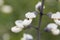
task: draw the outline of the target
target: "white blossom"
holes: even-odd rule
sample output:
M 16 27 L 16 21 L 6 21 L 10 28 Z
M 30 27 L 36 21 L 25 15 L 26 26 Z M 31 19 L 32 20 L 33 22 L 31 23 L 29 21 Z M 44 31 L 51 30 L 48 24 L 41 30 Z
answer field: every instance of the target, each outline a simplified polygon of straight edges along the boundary
M 2 38 L 4 39 L 2 40 L 10 40 L 10 35 L 8 33 L 4 33 L 6 34 L 3 34 Z
M 38 11 L 40 11 L 40 6 L 41 8 L 42 4 L 43 3 L 39 2 L 35 5 L 35 10 Z M 45 6 L 43 6 L 43 9 L 45 9 Z
M 56 12 L 55 14 L 52 14 L 51 18 L 54 19 L 60 19 L 60 12 Z
M 58 25 L 54 23 L 51 23 L 47 25 L 47 28 L 50 29 L 57 29 Z
M 7 13 L 8 14 L 12 12 L 12 7 L 9 5 L 3 5 L 1 9 L 1 10 L 3 13 Z
M 0 6 L 3 6 L 4 2 L 4 0 L 0 0 Z
M 40 11 L 40 8 L 42 3 L 40 2 L 38 2 L 35 6 L 35 10 L 38 11 Z
M 18 32 L 22 31 L 22 28 L 19 28 L 15 26 L 16 27 L 12 27 L 11 30 L 11 31 L 15 33 L 20 33 Z
M 26 18 L 36 18 L 36 16 L 35 12 L 27 12 L 25 15 Z
M 60 25 L 60 19 L 55 19 L 54 22 L 59 25 Z
M 24 28 L 23 23 L 22 25 L 23 21 L 21 20 L 16 20 L 15 22 L 16 26 L 20 28 Z
M 32 23 L 32 19 L 28 19 L 30 20 L 26 19 L 23 21 L 23 25 L 26 26 L 30 25 Z
M 52 29 L 51 31 L 53 35 L 59 35 L 60 31 L 59 29 Z

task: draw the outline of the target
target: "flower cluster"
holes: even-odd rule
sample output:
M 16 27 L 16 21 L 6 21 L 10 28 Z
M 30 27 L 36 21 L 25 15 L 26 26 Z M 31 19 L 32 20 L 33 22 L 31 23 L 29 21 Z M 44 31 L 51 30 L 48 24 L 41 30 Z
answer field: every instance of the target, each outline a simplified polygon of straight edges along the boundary
M 36 18 L 37 15 L 40 10 L 41 4 L 41 2 L 38 2 L 35 7 L 35 10 L 37 11 L 31 12 L 27 12 L 25 15 L 26 19 L 22 20 L 16 20 L 15 22 L 16 26 L 12 27 L 11 30 L 12 32 L 17 33 L 21 32 L 23 29 L 24 28 L 29 26 L 32 22 L 33 18 Z M 20 40 L 32 40 L 34 38 L 32 36 L 28 34 L 24 34 L 23 38 Z M 45 8 L 45 7 L 44 6 L 44 8 Z
M 44 29 L 47 31 L 51 31 L 53 35 L 59 35 L 60 34 L 60 30 L 58 29 L 58 25 L 60 25 L 60 12 L 55 12 L 57 13 L 51 14 L 51 19 L 53 19 L 55 23 L 52 23 L 48 24 L 46 28 Z
M 0 0 L 0 9 L 3 13 L 7 13 L 7 14 L 12 12 L 12 7 L 9 5 L 4 5 L 4 0 Z
M 40 9 L 39 9 L 41 5 L 41 2 L 38 2 L 35 7 L 36 10 L 37 8 L 36 12 L 27 12 L 25 15 L 26 19 L 22 20 L 16 20 L 15 22 L 16 26 L 12 27 L 11 30 L 12 32 L 17 33 L 23 30 L 23 28 L 29 26 L 32 22 L 33 18 L 37 18 L 36 17 L 38 13 L 39 10 L 40 12 Z
M 16 20 L 15 22 L 16 26 L 11 28 L 11 31 L 15 33 L 17 33 L 21 31 L 22 31 L 23 28 L 29 26 L 32 22 L 33 18 L 35 18 L 36 17 L 35 12 L 29 12 L 25 14 L 26 18 L 27 19 L 21 20 Z

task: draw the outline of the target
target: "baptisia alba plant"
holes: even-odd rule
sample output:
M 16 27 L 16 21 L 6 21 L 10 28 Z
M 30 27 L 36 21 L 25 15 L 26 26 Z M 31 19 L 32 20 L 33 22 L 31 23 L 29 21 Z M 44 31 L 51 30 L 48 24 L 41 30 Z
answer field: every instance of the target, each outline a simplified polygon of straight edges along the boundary
M 37 15 L 38 13 L 38 11 L 40 13 L 41 10 L 40 10 L 43 5 L 42 4 L 42 2 L 39 2 L 35 5 L 35 9 L 36 11 L 33 12 L 28 12 L 25 14 L 26 19 L 23 20 L 17 20 L 15 21 L 15 26 L 11 28 L 11 31 L 15 33 L 18 33 L 21 32 L 25 27 L 29 27 L 29 25 L 31 25 L 32 21 L 33 21 L 33 18 L 36 18 Z M 23 34 L 23 37 L 20 40 L 33 40 L 33 36 L 29 34 Z M 40 40 L 40 37 L 37 37 L 37 40 Z M 38 27 L 38 32 L 40 32 L 39 29 L 40 26 Z M 45 6 L 42 8 L 45 9 Z M 35 28 L 37 30 L 37 28 Z M 38 36 L 40 36 L 39 34 Z M 39 25 L 41 25 L 39 24 Z
M 0 11 L 6 14 L 8 14 L 12 13 L 13 9 L 11 5 L 6 5 L 4 4 L 4 0 L 0 0 Z
M 36 11 L 34 12 L 27 12 L 25 15 L 26 19 L 22 20 L 19 20 L 15 21 L 16 27 L 24 29 L 22 28 L 29 26 L 32 22 L 33 18 L 37 18 L 36 17 L 38 13 L 38 11 L 40 11 L 39 7 L 40 8 L 42 4 L 41 2 L 38 2 L 35 6 Z M 15 27 L 10 28 L 13 29 Z M 45 8 L 45 7 L 46 6 L 42 7 Z M 13 33 L 13 30 L 12 31 Z
M 32 12 L 27 12 L 25 15 L 26 19 L 22 20 L 16 20 L 15 22 L 15 26 L 11 28 L 11 31 L 15 33 L 19 33 L 20 32 L 26 27 L 28 27 L 32 22 L 34 17 L 35 19 L 38 13 L 38 11 L 40 11 L 38 7 L 42 6 L 41 5 L 41 2 L 38 2 L 35 7 L 36 11 Z M 33 36 L 32 36 L 28 34 L 24 34 L 23 38 L 20 40 L 33 40 Z
M 43 14 L 43 9 L 45 9 L 44 2 L 44 0 L 41 1 L 43 2 L 38 2 L 35 6 L 35 11 L 33 12 L 27 12 L 25 15 L 26 19 L 22 20 L 16 20 L 15 22 L 15 26 L 11 28 L 11 31 L 15 33 L 18 33 L 22 31 L 25 27 L 29 27 L 29 24 L 30 26 L 33 20 L 33 18 L 37 18 L 36 17 L 39 12 L 39 22 L 38 20 L 39 24 L 38 27 L 35 28 L 34 26 L 35 30 L 36 29 L 38 34 L 36 35 L 38 35 L 37 40 L 40 40 L 40 30 L 41 24 L 42 16 L 46 14 Z M 50 23 L 45 27 L 45 31 L 50 32 L 54 35 L 59 35 L 60 34 L 60 30 L 58 29 L 58 25 L 60 25 L 60 12 L 53 13 L 51 12 L 47 14 L 45 15 L 47 15 L 52 19 L 53 19 L 55 23 Z M 21 40 L 33 40 L 33 36 L 29 34 L 23 34 L 23 38 L 22 36 Z

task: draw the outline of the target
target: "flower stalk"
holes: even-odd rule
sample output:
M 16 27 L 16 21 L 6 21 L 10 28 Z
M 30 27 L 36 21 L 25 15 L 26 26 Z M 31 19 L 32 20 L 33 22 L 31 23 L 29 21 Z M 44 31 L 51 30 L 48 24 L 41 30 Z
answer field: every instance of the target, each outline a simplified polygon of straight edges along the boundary
M 39 21 L 38 25 L 37 34 L 37 40 L 38 40 L 42 39 L 39 37 L 41 36 L 40 29 L 42 20 L 43 12 L 44 0 L 42 0 L 42 4 L 40 8 L 39 19 L 38 23 Z

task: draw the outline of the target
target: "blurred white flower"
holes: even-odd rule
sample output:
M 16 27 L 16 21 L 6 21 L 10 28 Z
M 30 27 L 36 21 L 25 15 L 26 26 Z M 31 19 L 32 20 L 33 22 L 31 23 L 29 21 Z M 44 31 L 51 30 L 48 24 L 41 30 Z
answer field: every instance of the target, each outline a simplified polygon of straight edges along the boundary
M 23 25 L 26 26 L 30 25 L 32 21 L 32 19 L 28 19 L 30 20 L 26 19 L 23 21 Z
M 60 12 L 56 12 L 55 14 L 52 14 L 51 18 L 54 19 L 60 19 Z
M 59 25 L 60 25 L 60 19 L 55 19 L 54 22 Z
M 4 0 L 0 0 L 0 6 L 3 6 L 4 4 Z
M 21 29 L 23 28 L 19 28 L 15 26 L 16 27 L 12 27 L 11 30 L 12 32 L 17 33 L 23 30 Z
M 24 28 L 23 23 L 22 25 L 23 21 L 21 20 L 16 20 L 15 22 L 16 26 L 20 28 Z
M 35 5 L 35 10 L 38 11 L 40 11 L 40 8 L 42 4 L 43 3 L 39 2 Z M 45 6 L 43 6 L 43 9 L 45 9 Z
M 22 39 L 20 40 L 33 40 L 33 39 L 32 35 L 28 34 L 24 34 Z
M 27 12 L 25 15 L 26 18 L 36 18 L 36 16 L 35 12 Z
M 3 5 L 1 9 L 1 10 L 3 13 L 7 13 L 8 14 L 12 12 L 12 7 L 9 5 Z
M 35 10 L 38 11 L 40 11 L 40 8 L 42 3 L 40 2 L 38 2 L 35 6 Z
M 51 31 L 53 35 L 59 35 L 60 31 L 59 29 L 52 29 Z
M 4 33 L 6 34 L 3 34 L 2 38 L 4 39 L 2 40 L 10 40 L 10 35 L 8 33 Z
M 47 28 L 50 29 L 57 29 L 58 25 L 54 23 L 51 23 L 47 25 Z
M 26 36 L 26 40 L 33 40 L 33 39 L 32 35 L 28 34 Z

